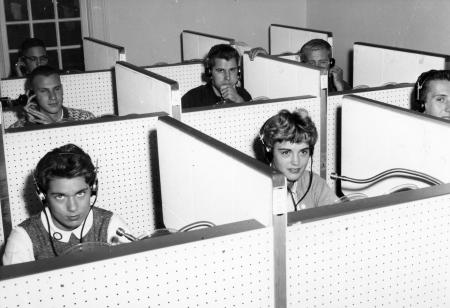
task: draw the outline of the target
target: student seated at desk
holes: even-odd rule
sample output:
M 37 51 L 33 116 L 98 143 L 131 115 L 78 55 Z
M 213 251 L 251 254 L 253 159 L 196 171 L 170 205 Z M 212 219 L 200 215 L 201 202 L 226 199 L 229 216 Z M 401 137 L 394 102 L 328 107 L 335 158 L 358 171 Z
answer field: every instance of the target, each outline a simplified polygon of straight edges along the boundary
M 97 171 L 92 162 L 90 156 L 74 144 L 68 144 L 48 152 L 38 163 L 34 173 L 34 177 L 36 192 L 44 207 L 40 213 L 27 219 L 12 231 L 8 239 L 3 257 L 3 265 L 25 262 L 59 256 L 67 249 L 80 243 L 93 242 L 112 243 L 127 242 L 127 240 L 116 236 L 116 230 L 120 227 L 127 229 L 125 222 L 117 215 L 109 211 L 94 206 L 97 198 L 98 185 L 97 178 Z
M 412 109 L 430 115 L 442 118 L 450 121 L 450 70 L 431 70 L 421 74 L 418 79 L 415 86 L 415 100 L 412 105 Z
M 300 62 L 312 65 L 323 70 L 328 71 L 328 91 L 329 93 L 351 89 L 351 87 L 343 78 L 343 71 L 339 66 L 335 65 L 335 60 L 332 56 L 332 47 L 327 41 L 320 39 L 313 39 L 304 44 L 301 48 L 298 53 L 300 57 Z M 260 47 L 251 49 L 248 56 L 252 59 L 259 54 L 269 54 L 266 50 Z
M 187 92 L 182 98 L 182 109 L 187 108 L 208 106 L 217 104 L 228 103 L 239 103 L 252 100 L 251 95 L 243 88 L 238 86 L 240 76 L 239 67 L 239 62 L 240 56 L 236 49 L 229 45 L 223 44 L 212 46 L 205 60 L 205 76 L 209 79 L 206 85 L 202 85 Z
M 19 56 L 18 60 L 15 64 L 14 69 L 15 75 L 18 77 L 23 77 L 29 75 L 36 67 L 48 64 L 48 58 L 45 45 L 43 41 L 37 38 L 27 38 L 22 44 L 19 52 Z
M 287 110 L 281 110 L 278 114 L 268 119 L 261 128 L 259 135 L 265 151 L 267 161 L 275 168 L 286 176 L 288 183 L 288 211 L 296 211 L 302 209 L 317 207 L 334 203 L 338 198 L 332 191 L 325 181 L 318 175 L 311 171 L 306 170 L 309 161 L 311 170 L 312 170 L 312 158 L 314 147 L 318 137 L 318 133 L 314 124 L 307 114 L 306 110 L 298 110 L 291 113 Z
M 96 118 L 93 114 L 87 111 L 77 109 L 69 108 L 63 106 L 63 86 L 58 71 L 50 66 L 40 66 L 33 70 L 29 77 L 30 93 L 34 93 L 29 96 L 28 101 L 24 109 L 25 116 L 12 124 L 9 128 L 15 128 L 27 126 L 35 124 L 47 124 L 61 122 L 92 119 Z

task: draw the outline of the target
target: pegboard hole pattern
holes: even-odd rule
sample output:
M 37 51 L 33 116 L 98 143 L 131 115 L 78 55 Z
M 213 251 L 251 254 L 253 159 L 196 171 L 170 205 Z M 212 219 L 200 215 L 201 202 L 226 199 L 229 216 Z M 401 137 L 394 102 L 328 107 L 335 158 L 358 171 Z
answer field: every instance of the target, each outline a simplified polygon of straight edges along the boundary
M 156 135 L 156 127 L 157 117 L 143 118 L 54 128 L 50 129 L 4 134 L 5 154 L 12 223 L 15 226 L 30 216 L 28 209 L 35 209 L 40 207 L 34 191 L 31 174 L 40 158 L 52 149 L 68 143 L 73 143 L 84 149 L 91 157 L 94 163 L 98 162 L 99 174 L 99 191 L 96 206 L 102 207 L 120 215 L 128 224 L 133 233 L 139 235 L 154 229 L 154 198 L 153 167 L 157 164 L 154 160 L 157 154 Z M 159 177 L 156 182 L 159 188 Z
M 173 66 L 151 67 L 146 69 L 150 71 L 158 74 L 170 79 L 177 81 L 179 86 L 180 98 L 188 91 L 205 83 L 202 80 L 202 76 L 204 72 L 204 68 L 203 63 L 187 64 Z
M 294 100 L 242 106 L 237 105 L 229 108 L 205 110 L 201 111 L 184 113 L 182 115 L 182 121 L 187 124 L 220 141 L 252 157 L 256 158 L 256 153 L 254 147 L 255 141 L 258 137 L 259 131 L 262 125 L 272 116 L 278 113 L 279 110 L 286 109 L 292 111 L 298 108 L 303 108 L 307 110 L 315 124 L 319 134 L 319 139 L 316 143 L 315 150 L 313 156 L 314 162 L 313 167 L 313 171 L 319 174 L 320 170 L 320 98 L 309 98 L 307 99 Z
M 0 282 L 0 306 L 5 308 L 44 307 L 257 307 L 274 307 L 273 237 L 272 228 L 265 228 L 164 248 L 56 270 Z
M 327 100 L 327 166 L 326 179 L 328 184 L 334 189 L 335 187 L 335 181 L 330 179 L 331 173 L 336 171 L 336 161 L 338 153 L 337 152 L 337 146 L 336 141 L 339 133 L 337 130 L 337 121 L 338 111 L 341 108 L 343 95 L 337 95 L 335 96 L 329 96 Z M 411 94 L 413 90 L 412 86 L 407 87 L 375 91 L 359 92 L 354 94 L 356 95 L 364 97 L 407 109 L 411 108 L 410 107 Z
M 450 206 L 450 195 L 443 196 L 355 213 L 291 226 L 287 232 L 287 285 L 288 307 L 448 307 L 450 300 L 449 276 L 450 272 Z
M 64 106 L 77 109 L 82 109 L 90 112 L 98 117 L 107 114 L 114 114 L 115 106 L 113 88 L 112 71 L 107 71 L 79 74 L 73 74 L 61 75 L 61 81 L 63 85 L 64 95 Z M 24 87 L 25 79 L 8 79 L 0 81 L 0 93 L 4 96 L 10 97 L 15 99 L 21 94 L 25 93 Z M 15 112 L 7 111 L 3 113 L 4 127 L 8 128 L 12 124 L 18 119 Z

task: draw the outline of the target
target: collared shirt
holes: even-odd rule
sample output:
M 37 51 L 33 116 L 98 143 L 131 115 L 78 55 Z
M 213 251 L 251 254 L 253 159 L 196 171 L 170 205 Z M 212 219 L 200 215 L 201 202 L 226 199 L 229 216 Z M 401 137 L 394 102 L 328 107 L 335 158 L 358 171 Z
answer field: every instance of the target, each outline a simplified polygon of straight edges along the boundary
M 83 120 L 95 119 L 95 116 L 90 112 L 79 109 L 70 108 L 62 106 L 62 111 L 63 109 L 62 117 L 58 122 L 76 121 Z M 25 118 L 21 118 L 10 126 L 8 127 L 11 128 L 16 128 L 29 126 L 34 125 L 41 125 L 39 124 L 30 122 Z
M 318 175 L 314 173 L 312 177 L 310 189 L 306 195 L 305 194 L 308 188 L 310 181 L 310 171 L 305 171 L 299 179 L 293 183 L 292 187 L 288 190 L 287 195 L 287 208 L 288 212 L 296 211 L 295 210 L 294 204 L 297 204 L 297 210 L 307 209 L 335 203 L 338 199 L 338 198 L 325 181 Z M 303 200 L 298 204 L 299 200 L 304 196 Z
M 27 232 L 21 227 L 19 226 L 14 228 L 8 238 L 3 257 L 3 264 L 6 265 L 34 261 L 33 244 Z M 49 224 L 43 211 L 41 212 L 40 217 L 42 223 L 46 231 L 48 232 L 48 223 L 50 226 L 50 234 L 52 234 L 54 238 L 66 243 L 68 242 L 72 234 L 79 239 L 81 235 L 82 225 L 71 231 L 62 230 L 54 224 L 48 207 L 44 207 L 48 217 Z M 116 236 L 116 230 L 120 227 L 125 230 L 129 230 L 126 224 L 120 216 L 113 214 L 110 221 L 107 231 L 107 243 L 112 244 L 125 243 L 130 241 L 123 237 Z M 91 210 L 84 225 L 83 235 L 87 234 L 92 227 L 93 223 L 93 213 Z

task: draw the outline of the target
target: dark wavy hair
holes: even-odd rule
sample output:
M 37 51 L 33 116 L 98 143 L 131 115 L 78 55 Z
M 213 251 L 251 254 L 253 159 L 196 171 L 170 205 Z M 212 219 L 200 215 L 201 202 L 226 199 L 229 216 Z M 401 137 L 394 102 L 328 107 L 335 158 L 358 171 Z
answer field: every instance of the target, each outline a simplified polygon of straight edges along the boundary
M 94 184 L 96 177 L 96 170 L 89 155 L 86 153 L 79 147 L 73 144 L 68 144 L 54 149 L 46 154 L 38 163 L 34 172 L 34 177 L 37 185 L 42 192 L 46 193 L 48 190 L 49 182 L 55 178 L 72 178 L 81 176 L 85 178 L 86 183 L 90 186 Z
M 22 42 L 20 50 L 20 56 L 23 56 L 28 49 L 35 47 L 41 47 L 45 50 L 46 48 L 45 43 L 41 40 L 37 38 L 27 38 Z
M 318 133 L 315 125 L 309 116 L 302 115 L 300 111 L 297 110 L 293 112 L 286 110 L 281 110 L 275 115 L 268 119 L 263 125 L 260 130 L 259 136 L 262 143 L 266 149 L 266 154 L 272 153 L 275 143 L 287 141 L 293 143 L 305 143 L 309 145 L 312 154 L 314 146 L 318 138 Z M 272 158 L 271 154 L 267 159 L 271 162 Z
M 239 62 L 240 56 L 237 50 L 230 45 L 226 44 L 220 44 L 213 46 L 208 53 L 208 54 L 205 59 L 205 66 L 207 70 L 211 70 L 214 67 L 215 63 L 215 59 L 223 59 L 228 61 L 232 59 L 236 59 L 236 64 L 239 65 Z

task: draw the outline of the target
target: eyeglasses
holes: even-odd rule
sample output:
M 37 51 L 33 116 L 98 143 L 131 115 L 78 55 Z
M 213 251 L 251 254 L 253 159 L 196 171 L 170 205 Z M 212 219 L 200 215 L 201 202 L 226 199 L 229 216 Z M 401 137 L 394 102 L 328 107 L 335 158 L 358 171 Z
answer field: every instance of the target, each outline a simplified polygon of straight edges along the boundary
M 33 56 L 24 56 L 25 59 L 31 62 L 40 63 L 48 63 L 48 59 L 49 60 L 47 55 L 44 55 L 39 57 Z

